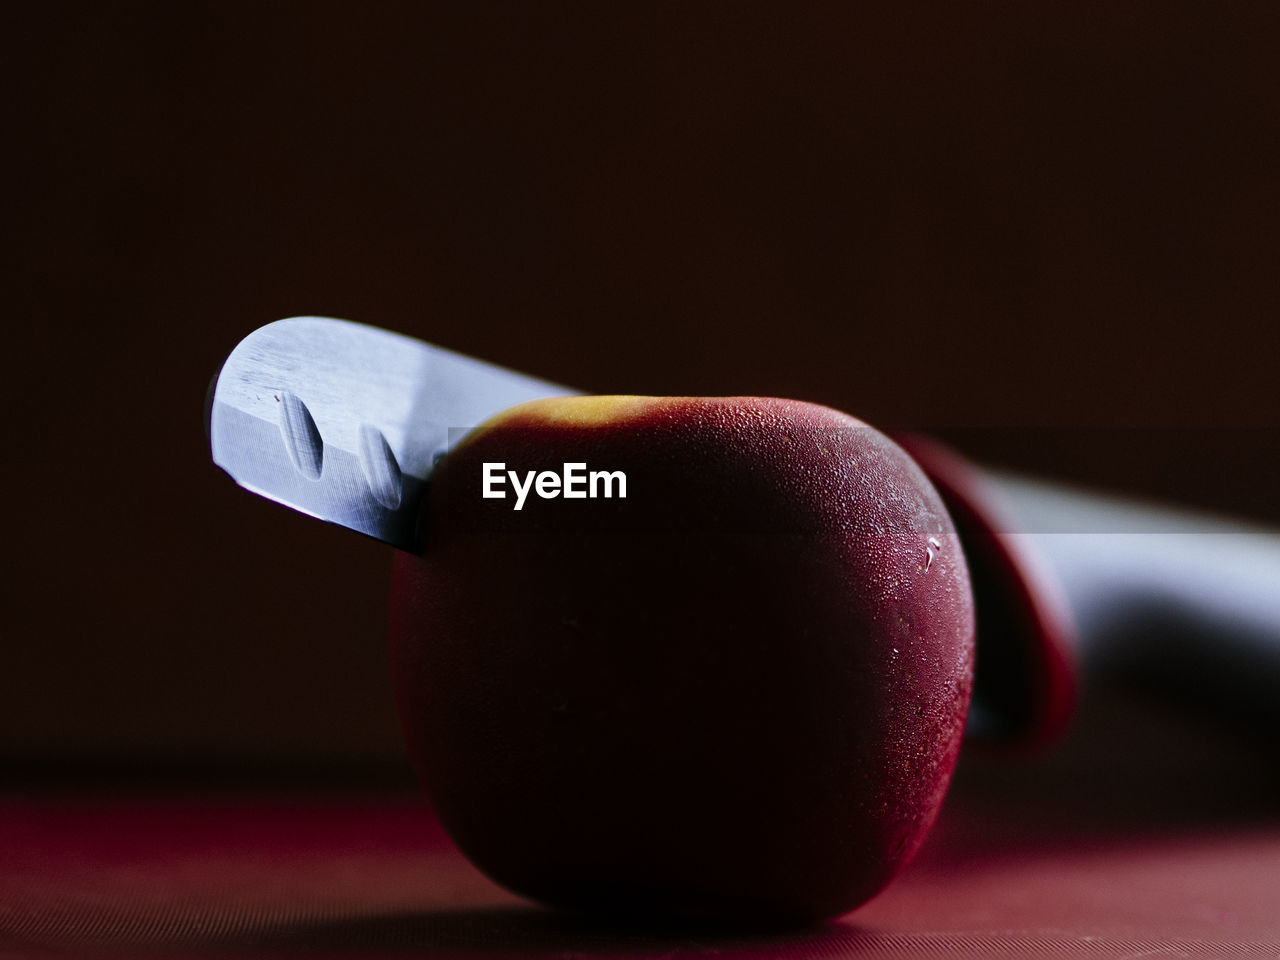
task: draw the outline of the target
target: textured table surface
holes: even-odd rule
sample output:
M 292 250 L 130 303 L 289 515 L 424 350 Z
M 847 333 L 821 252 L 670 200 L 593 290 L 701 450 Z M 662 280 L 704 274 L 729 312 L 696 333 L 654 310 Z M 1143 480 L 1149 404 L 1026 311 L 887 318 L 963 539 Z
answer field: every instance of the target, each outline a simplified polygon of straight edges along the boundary
M 467 864 L 408 785 L 376 788 L 327 785 L 19 784 L 7 786 L 0 803 L 0 957 L 266 957 L 306 955 L 356 957 L 656 957 L 698 955 L 729 957 L 1280 957 L 1280 813 L 1273 776 L 1243 753 L 1219 752 L 1217 761 L 1184 765 L 1194 742 L 1167 737 L 1164 757 L 1148 742 L 1140 775 L 1118 763 L 966 761 L 934 833 L 919 857 L 891 887 L 867 906 L 820 928 L 780 933 L 608 924 L 542 911 L 495 887 Z

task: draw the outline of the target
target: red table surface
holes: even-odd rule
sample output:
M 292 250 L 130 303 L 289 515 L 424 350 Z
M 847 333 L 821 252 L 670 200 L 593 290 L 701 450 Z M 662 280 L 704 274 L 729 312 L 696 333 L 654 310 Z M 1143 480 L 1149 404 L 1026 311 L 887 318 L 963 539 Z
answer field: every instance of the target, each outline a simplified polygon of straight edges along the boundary
M 637 921 L 625 926 L 543 911 L 494 886 L 463 860 L 414 790 L 405 787 L 233 787 L 9 785 L 0 799 L 0 957 L 265 957 L 306 955 L 356 957 L 656 957 L 698 955 L 725 957 L 1280 957 L 1280 812 L 1270 754 L 1225 751 L 1190 762 L 1196 743 L 1168 735 L 1158 741 L 1130 743 L 1103 763 L 965 761 L 937 826 L 919 857 L 881 896 L 845 917 L 815 929 L 779 932 L 679 928 Z

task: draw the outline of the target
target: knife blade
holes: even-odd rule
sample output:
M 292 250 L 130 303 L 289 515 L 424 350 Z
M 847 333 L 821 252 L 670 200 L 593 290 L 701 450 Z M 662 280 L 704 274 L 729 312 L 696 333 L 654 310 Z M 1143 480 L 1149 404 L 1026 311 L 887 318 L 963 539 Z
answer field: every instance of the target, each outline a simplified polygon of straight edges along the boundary
M 330 318 L 306 316 L 279 320 L 251 332 L 232 350 L 212 384 L 206 414 L 213 461 L 244 488 L 309 515 L 371 536 L 402 550 L 417 551 L 416 514 L 436 461 L 471 429 L 503 409 L 539 397 L 570 395 L 575 391 L 372 326 Z

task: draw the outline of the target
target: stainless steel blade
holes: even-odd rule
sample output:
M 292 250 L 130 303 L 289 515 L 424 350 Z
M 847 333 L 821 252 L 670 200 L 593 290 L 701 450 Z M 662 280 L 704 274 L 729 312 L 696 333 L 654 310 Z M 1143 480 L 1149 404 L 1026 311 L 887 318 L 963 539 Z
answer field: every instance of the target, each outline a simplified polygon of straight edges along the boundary
M 416 519 L 421 496 L 436 460 L 472 428 L 502 409 L 539 397 L 569 395 L 574 391 L 375 327 L 331 318 L 299 317 L 273 322 L 251 333 L 231 352 L 216 379 L 207 416 L 213 460 L 244 488 L 313 516 L 364 533 L 402 549 L 416 551 Z

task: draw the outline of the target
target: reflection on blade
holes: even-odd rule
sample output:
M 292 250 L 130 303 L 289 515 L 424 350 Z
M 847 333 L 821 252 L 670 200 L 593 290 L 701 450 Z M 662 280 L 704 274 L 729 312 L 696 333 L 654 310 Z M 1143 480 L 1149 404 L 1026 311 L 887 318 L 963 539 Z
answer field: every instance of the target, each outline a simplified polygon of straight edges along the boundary
M 216 380 L 208 416 L 213 460 L 245 488 L 310 515 L 365 533 L 402 549 L 416 550 L 416 513 L 435 459 L 462 433 L 505 408 L 535 398 L 569 394 L 573 391 L 374 327 L 329 318 L 301 317 L 274 322 L 253 332 L 232 351 Z

